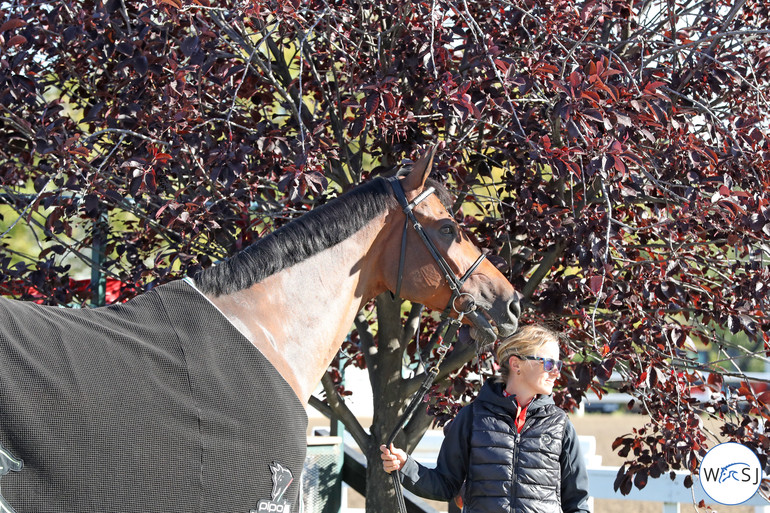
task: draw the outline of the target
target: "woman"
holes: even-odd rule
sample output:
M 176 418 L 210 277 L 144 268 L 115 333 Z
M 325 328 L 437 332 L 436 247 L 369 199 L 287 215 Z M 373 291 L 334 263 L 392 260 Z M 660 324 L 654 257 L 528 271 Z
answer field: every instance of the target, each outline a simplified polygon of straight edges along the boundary
M 529 324 L 501 342 L 496 352 L 501 378 L 487 381 L 474 401 L 462 409 L 447 428 L 435 469 L 424 467 L 399 448 L 381 446 L 383 465 L 386 472 L 402 470 L 404 487 L 427 499 L 448 501 L 457 495 L 465 482 L 463 500 L 465 513 L 508 512 L 513 511 L 534 512 L 577 513 L 590 512 L 587 473 L 576 432 L 564 411 L 555 405 L 551 393 L 562 366 L 559 356 L 558 336 L 548 328 Z

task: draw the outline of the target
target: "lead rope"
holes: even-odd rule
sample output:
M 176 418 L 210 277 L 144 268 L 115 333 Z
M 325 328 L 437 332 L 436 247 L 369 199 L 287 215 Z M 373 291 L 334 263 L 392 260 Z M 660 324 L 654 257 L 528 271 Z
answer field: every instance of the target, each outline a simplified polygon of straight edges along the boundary
M 425 377 L 420 387 L 411 400 L 385 444 L 389 449 L 397 436 L 418 408 L 438 375 L 440 366 L 462 322 L 463 315 L 461 311 L 456 319 L 446 317 L 441 322 L 434 333 L 430 344 L 436 345 L 438 359 L 426 372 Z M 397 470 L 390 473 L 400 512 L 407 513 L 399 476 L 400 472 Z M 443 337 L 439 335 L 443 327 L 448 324 Z

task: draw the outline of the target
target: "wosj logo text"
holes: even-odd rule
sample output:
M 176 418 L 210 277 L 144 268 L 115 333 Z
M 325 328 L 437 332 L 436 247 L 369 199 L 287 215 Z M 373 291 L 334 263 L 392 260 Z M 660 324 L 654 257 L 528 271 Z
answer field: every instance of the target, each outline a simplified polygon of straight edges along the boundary
M 732 442 L 717 445 L 710 449 L 701 462 L 699 473 L 701 485 L 708 496 L 713 500 L 724 505 L 733 505 L 740 504 L 750 499 L 757 491 L 762 479 L 762 470 L 756 454 L 744 445 Z
M 752 466 L 744 462 L 739 462 L 730 464 L 721 468 L 704 468 L 702 474 L 705 481 L 718 483 L 721 484 L 727 481 L 742 483 L 748 483 L 751 485 L 757 485 L 761 480 L 761 473 L 759 468 L 752 468 Z

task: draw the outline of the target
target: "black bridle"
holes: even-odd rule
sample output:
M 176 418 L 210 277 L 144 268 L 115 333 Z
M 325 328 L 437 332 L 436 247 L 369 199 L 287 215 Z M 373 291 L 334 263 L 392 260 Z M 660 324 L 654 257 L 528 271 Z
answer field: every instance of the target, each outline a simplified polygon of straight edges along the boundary
M 410 204 L 407 200 L 404 191 L 397 177 L 390 177 L 388 180 L 393 190 L 394 194 L 406 216 L 402 237 L 396 290 L 394 295 L 397 299 L 400 295 L 405 261 L 407 233 L 410 221 L 416 232 L 421 238 L 443 274 L 452 292 L 450 299 L 444 311 L 446 316 L 452 308 L 458 315 L 467 314 L 475 310 L 476 306 L 475 298 L 470 294 L 461 291 L 463 285 L 485 258 L 483 253 L 478 257 L 461 278 L 457 278 L 454 272 L 428 236 L 413 212 L 414 208 L 436 191 L 433 187 L 429 187 L 417 196 Z M 460 310 L 455 303 L 457 299 L 462 297 L 469 299 L 467 308 Z
M 419 389 L 414 395 L 385 444 L 389 449 L 398 434 L 421 404 L 423 399 L 439 372 L 439 367 L 459 327 L 464 316 L 476 311 L 477 306 L 475 298 L 469 293 L 462 292 L 463 285 L 485 258 L 483 252 L 459 279 L 442 256 L 417 219 L 413 211 L 416 206 L 436 191 L 433 187 L 429 187 L 419 194 L 410 204 L 407 200 L 400 182 L 396 176 L 387 179 L 406 217 L 402 237 L 396 288 L 394 297 L 399 299 L 403 277 L 406 249 L 407 233 L 410 222 L 430 252 L 444 276 L 452 292 L 449 302 L 441 316 L 442 320 L 432 338 L 432 343 L 440 342 L 437 352 L 438 360 L 426 370 L 425 377 Z M 397 471 L 393 471 L 391 477 L 401 513 L 406 513 L 406 508 Z M 469 300 L 465 308 L 457 309 L 456 300 L 464 297 Z M 450 317 L 452 309 L 457 315 L 456 320 Z M 447 325 L 443 337 L 438 334 Z

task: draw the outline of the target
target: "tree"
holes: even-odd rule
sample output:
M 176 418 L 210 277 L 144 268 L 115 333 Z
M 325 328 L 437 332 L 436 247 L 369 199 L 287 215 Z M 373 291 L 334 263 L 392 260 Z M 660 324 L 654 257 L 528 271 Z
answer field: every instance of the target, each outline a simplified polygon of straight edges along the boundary
M 103 240 L 102 271 L 130 286 L 122 296 L 199 269 L 370 176 L 394 168 L 429 144 L 442 143 L 435 172 L 456 190 L 458 214 L 528 301 L 524 321 L 545 320 L 566 333 L 564 349 L 574 362 L 562 375 L 557 398 L 565 408 L 575 407 L 590 390 L 601 395 L 613 386 L 632 395 L 650 420 L 645 428 L 616 440 L 615 447 L 627 459 L 615 484 L 622 493 L 672 469 L 696 470 L 699 458 L 719 439 L 743 442 L 767 462 L 768 396 L 731 365 L 738 347 L 765 361 L 770 348 L 768 312 L 770 211 L 768 84 L 770 18 L 767 3 L 757 0 L 695 2 L 619 1 L 336 2 L 80 1 L 42 2 L 19 0 L 4 5 L 0 30 L 0 162 L 4 193 L 17 213 L 7 220 L 39 226 L 41 253 L 27 259 L 9 239 L 3 239 L 2 278 L 33 286 L 54 303 L 85 302 L 68 288 L 72 255 L 90 263 L 87 247 Z M 390 499 L 376 451 L 421 377 L 401 378 L 402 362 L 420 353 L 413 342 L 419 308 L 383 297 L 361 314 L 346 346 L 349 364 L 367 365 L 377 400 L 370 434 L 345 408 L 343 390 L 331 374 L 324 380 L 327 406 L 342 420 L 369 459 L 368 509 L 381 512 Z M 488 353 L 476 354 L 472 343 L 462 336 L 447 358 L 432 396 L 440 423 L 475 391 L 466 362 L 488 365 Z M 406 428 L 400 445 L 412 448 L 434 417 L 418 414 Z M 690 352 L 699 343 L 723 356 L 715 361 L 698 362 Z M 722 420 L 720 434 L 703 430 L 702 414 Z M 692 398 L 695 385 L 714 391 L 704 404 Z M 733 344 L 730 334 L 748 338 L 749 346 Z

